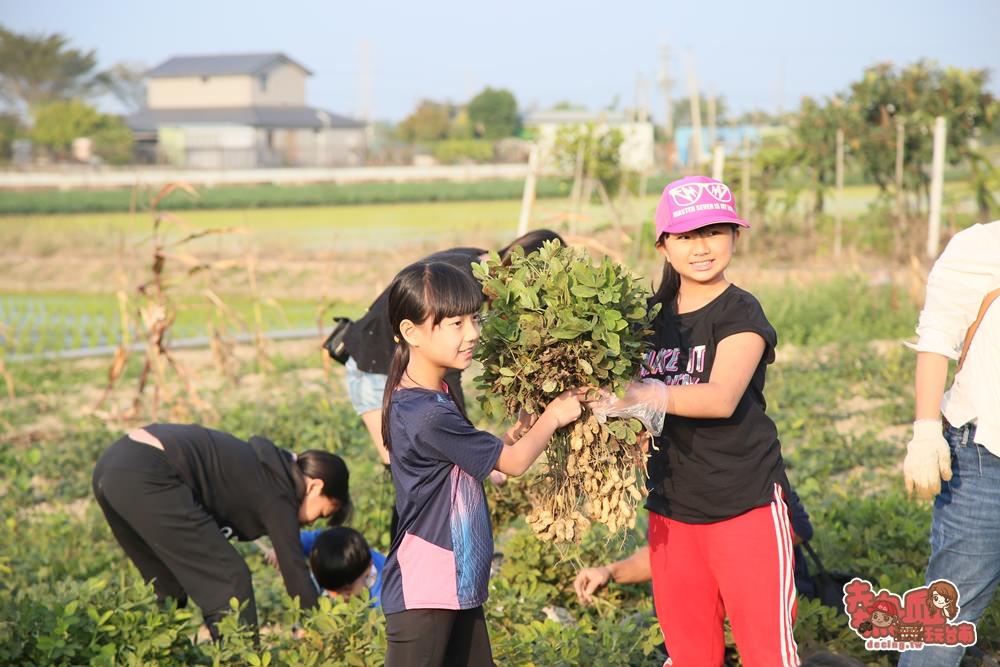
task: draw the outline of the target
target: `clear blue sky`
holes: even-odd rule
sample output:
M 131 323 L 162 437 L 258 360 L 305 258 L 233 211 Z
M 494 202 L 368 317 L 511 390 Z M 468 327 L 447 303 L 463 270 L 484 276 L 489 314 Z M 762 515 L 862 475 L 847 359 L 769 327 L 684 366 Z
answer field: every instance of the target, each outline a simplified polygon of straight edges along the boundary
M 566 100 L 596 109 L 610 105 L 617 97 L 623 106 L 633 104 L 637 74 L 656 80 L 661 43 L 672 47 L 675 96 L 686 94 L 681 56 L 692 53 L 703 86 L 725 96 L 732 110 L 761 109 L 794 108 L 802 95 L 827 96 L 843 88 L 877 60 L 905 64 L 926 56 L 955 67 L 986 67 L 992 70 L 991 90 L 1000 92 L 1000 0 L 838 0 L 834 2 L 747 0 L 713 2 L 552 0 L 477 2 L 451 0 L 347 1 L 171 0 L 164 2 L 93 0 L 0 0 L 0 22 L 20 32 L 62 32 L 79 48 L 96 49 L 102 68 L 123 60 L 153 66 L 175 54 L 265 51 L 283 51 L 315 71 L 307 91 L 311 105 L 350 115 L 359 111 L 361 43 L 370 43 L 374 117 L 400 121 L 422 97 L 462 102 L 486 85 L 511 89 L 523 108 Z M 651 86 L 653 116 L 662 117 L 660 89 Z

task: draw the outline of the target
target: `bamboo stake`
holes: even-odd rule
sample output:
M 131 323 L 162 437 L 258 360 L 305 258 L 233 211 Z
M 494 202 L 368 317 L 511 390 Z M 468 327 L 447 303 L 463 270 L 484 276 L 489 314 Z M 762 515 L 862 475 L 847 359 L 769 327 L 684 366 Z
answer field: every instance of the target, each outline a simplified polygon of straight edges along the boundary
M 712 173 L 712 178 L 719 181 L 723 180 L 725 161 L 725 151 L 724 146 L 720 144 L 716 144 L 713 148 Z
M 839 128 L 836 132 L 835 186 L 836 192 L 834 246 L 834 257 L 839 259 L 842 253 L 843 217 L 843 205 L 844 199 L 843 195 L 844 183 L 844 131 Z
M 895 161 L 896 213 L 893 249 L 894 253 L 893 262 L 900 262 L 903 256 L 902 245 L 904 235 L 904 231 L 907 227 L 904 186 L 905 129 L 905 122 L 897 117 L 896 124 L 896 157 Z
M 745 220 L 750 221 L 750 190 L 751 176 L 750 153 L 750 143 L 749 134 L 744 133 L 742 141 L 742 154 L 741 195 L 741 209 Z M 751 235 L 747 235 L 747 239 L 745 243 L 747 251 L 750 251 Z
M 527 233 L 531 215 L 531 211 L 536 195 L 536 188 L 537 174 L 539 159 L 539 149 L 537 144 L 533 144 L 529 154 L 528 173 L 526 178 L 523 192 L 522 201 L 517 234 L 519 237 Z
M 946 120 L 943 116 L 938 116 L 935 120 L 933 140 L 933 147 L 932 168 L 928 225 L 928 234 L 926 254 L 928 259 L 933 261 L 938 255 L 940 240 L 940 224 L 943 189 L 944 163 L 947 131 Z

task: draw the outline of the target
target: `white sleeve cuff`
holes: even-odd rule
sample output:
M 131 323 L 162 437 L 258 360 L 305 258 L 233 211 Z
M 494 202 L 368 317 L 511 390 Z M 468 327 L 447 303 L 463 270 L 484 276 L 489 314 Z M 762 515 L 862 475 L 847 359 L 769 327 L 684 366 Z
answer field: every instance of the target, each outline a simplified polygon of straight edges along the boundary
M 914 349 L 919 352 L 929 352 L 939 354 L 953 360 L 958 360 L 960 355 L 954 346 L 953 338 L 941 332 L 931 329 L 918 327 L 917 331 L 919 338 L 916 344 L 911 346 Z

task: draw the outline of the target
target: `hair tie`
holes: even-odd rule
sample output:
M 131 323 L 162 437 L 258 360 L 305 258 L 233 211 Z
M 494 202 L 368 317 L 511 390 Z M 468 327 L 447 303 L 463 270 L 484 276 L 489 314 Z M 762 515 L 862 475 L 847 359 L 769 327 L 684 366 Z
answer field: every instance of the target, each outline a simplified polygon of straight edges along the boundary
M 398 344 L 400 343 L 400 339 L 399 337 L 394 335 L 393 338 L 394 343 Z

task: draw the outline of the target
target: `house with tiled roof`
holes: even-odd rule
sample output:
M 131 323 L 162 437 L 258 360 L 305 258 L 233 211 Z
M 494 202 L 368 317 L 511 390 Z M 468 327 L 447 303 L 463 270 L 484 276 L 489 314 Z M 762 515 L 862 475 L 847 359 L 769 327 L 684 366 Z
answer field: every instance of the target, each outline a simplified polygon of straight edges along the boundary
M 188 167 L 213 168 L 240 168 L 286 166 L 350 166 L 362 164 L 366 153 L 366 130 L 364 122 L 307 105 L 306 83 L 311 71 L 282 52 L 176 56 L 147 71 L 147 107 L 128 117 L 140 155 L 148 160 Z

